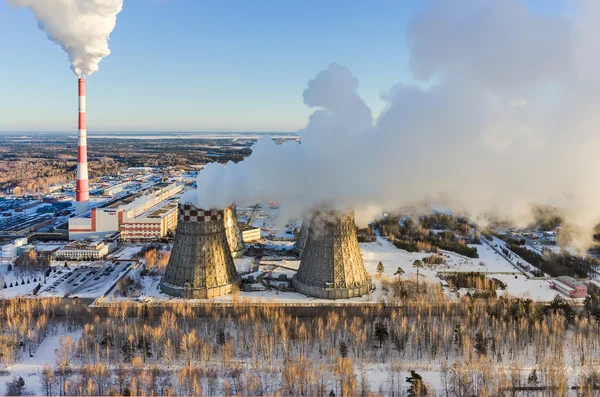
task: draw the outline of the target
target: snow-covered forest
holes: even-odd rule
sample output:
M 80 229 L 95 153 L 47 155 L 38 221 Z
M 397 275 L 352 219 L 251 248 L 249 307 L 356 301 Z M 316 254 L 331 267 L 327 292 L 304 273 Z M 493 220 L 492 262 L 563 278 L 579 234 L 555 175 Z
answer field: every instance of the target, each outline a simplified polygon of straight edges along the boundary
M 548 306 L 525 300 L 498 298 L 487 301 L 467 298 L 451 301 L 438 285 L 421 282 L 418 292 L 414 280 L 407 280 L 402 287 L 408 296 L 403 307 L 387 308 L 383 303 L 359 306 L 314 308 L 307 317 L 306 311 L 267 302 L 257 304 L 238 299 L 225 306 L 187 305 L 181 302 L 156 306 L 127 302 L 116 303 L 101 307 L 88 307 L 56 298 L 6 300 L 1 302 L 0 378 L 8 393 L 34 393 L 44 395 L 305 395 L 378 395 L 497 396 L 534 395 L 563 396 L 569 392 L 584 396 L 596 395 L 600 337 L 598 322 L 584 312 L 578 313 L 565 301 L 556 300 Z

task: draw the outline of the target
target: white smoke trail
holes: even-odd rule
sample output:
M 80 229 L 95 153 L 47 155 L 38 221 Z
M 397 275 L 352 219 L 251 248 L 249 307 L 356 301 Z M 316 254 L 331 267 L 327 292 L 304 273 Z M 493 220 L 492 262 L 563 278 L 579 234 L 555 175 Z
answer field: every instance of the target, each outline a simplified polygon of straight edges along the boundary
M 581 1 L 573 19 L 533 13 L 524 0 L 466 0 L 455 2 L 431 0 L 411 23 L 408 36 L 413 77 L 426 83 L 418 85 L 396 84 L 384 96 L 388 106 L 374 124 L 369 109 L 356 92 L 358 81 L 346 67 L 333 64 L 310 81 L 304 95 L 305 104 L 316 108 L 303 132 L 302 144 L 287 143 L 278 147 L 266 137 L 254 144 L 252 156 L 237 164 L 211 164 L 198 175 L 198 191 L 186 194 L 182 199 L 204 208 L 221 208 L 233 202 L 243 205 L 269 200 L 279 200 L 290 216 L 298 216 L 320 202 L 326 201 L 341 209 L 356 208 L 358 218 L 367 219 L 376 211 L 432 200 L 449 203 L 476 218 L 491 213 L 523 223 L 529 221 L 528 209 L 534 202 L 560 206 L 571 225 L 585 231 L 586 238 L 591 237 L 590 229 L 600 221 L 600 186 L 597 182 L 600 165 L 600 76 L 597 72 L 600 49 L 595 43 L 599 29 L 600 8 L 595 0 Z M 583 238 L 579 245 L 590 243 Z
M 19 7 L 26 7 L 32 10 L 38 22 L 39 28 L 45 32 L 50 39 L 58 44 L 68 53 L 72 69 L 76 75 L 83 77 L 87 76 L 98 70 L 98 63 L 105 57 L 110 54 L 108 43 L 109 36 L 115 27 L 117 14 L 122 10 L 123 0 L 8 0 L 9 4 Z

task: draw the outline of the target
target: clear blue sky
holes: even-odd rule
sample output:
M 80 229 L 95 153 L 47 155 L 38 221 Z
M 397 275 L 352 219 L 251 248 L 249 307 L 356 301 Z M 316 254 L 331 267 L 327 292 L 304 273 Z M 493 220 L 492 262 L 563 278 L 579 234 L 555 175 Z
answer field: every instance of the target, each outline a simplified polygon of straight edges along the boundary
M 420 0 L 260 0 L 254 1 L 206 0 L 126 0 L 109 43 L 112 53 L 100 63 L 100 70 L 88 78 L 88 131 L 296 131 L 304 125 L 310 111 L 302 102 L 302 92 L 308 80 L 332 62 L 347 65 L 360 80 L 360 93 L 377 115 L 385 104 L 378 96 L 398 81 L 411 82 L 405 34 L 410 19 L 425 2 Z M 14 10 L 0 0 L 0 131 L 75 131 L 77 121 L 77 84 L 66 54 L 39 30 L 31 12 L 25 9 Z M 562 0 L 530 0 L 531 5 L 547 12 L 562 12 Z

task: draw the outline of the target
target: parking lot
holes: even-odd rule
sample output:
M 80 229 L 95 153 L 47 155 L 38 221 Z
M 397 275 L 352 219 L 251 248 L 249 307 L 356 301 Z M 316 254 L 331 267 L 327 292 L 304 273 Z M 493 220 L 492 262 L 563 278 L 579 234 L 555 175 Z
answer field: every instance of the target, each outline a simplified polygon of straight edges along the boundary
M 76 267 L 72 266 L 68 268 L 60 268 L 57 272 L 59 277 L 49 280 L 53 283 L 43 287 L 40 291 L 39 295 L 44 296 L 79 297 L 92 298 L 100 296 L 106 292 L 121 276 L 125 272 L 129 269 L 133 262 L 90 262 L 90 264 L 81 265 Z

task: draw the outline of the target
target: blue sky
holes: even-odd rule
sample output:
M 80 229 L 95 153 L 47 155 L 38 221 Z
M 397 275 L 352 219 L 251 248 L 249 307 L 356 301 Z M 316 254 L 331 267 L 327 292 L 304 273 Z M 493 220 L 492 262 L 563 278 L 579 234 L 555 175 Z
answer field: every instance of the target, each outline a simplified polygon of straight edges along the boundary
M 112 53 L 100 63 L 100 70 L 88 78 L 88 131 L 295 131 L 303 127 L 311 111 L 302 102 L 302 93 L 308 80 L 332 62 L 347 65 L 360 80 L 360 93 L 377 116 L 385 104 L 378 96 L 397 82 L 411 82 L 405 33 L 410 19 L 425 3 L 420 0 L 379 0 L 375 1 L 331 0 L 239 0 L 126 0 L 109 43 Z M 39 30 L 31 12 L 25 9 L 14 10 L 0 0 L 0 131 L 75 131 L 77 121 L 77 84 L 66 54 Z M 530 0 L 530 4 L 541 12 L 563 13 L 562 0 Z

